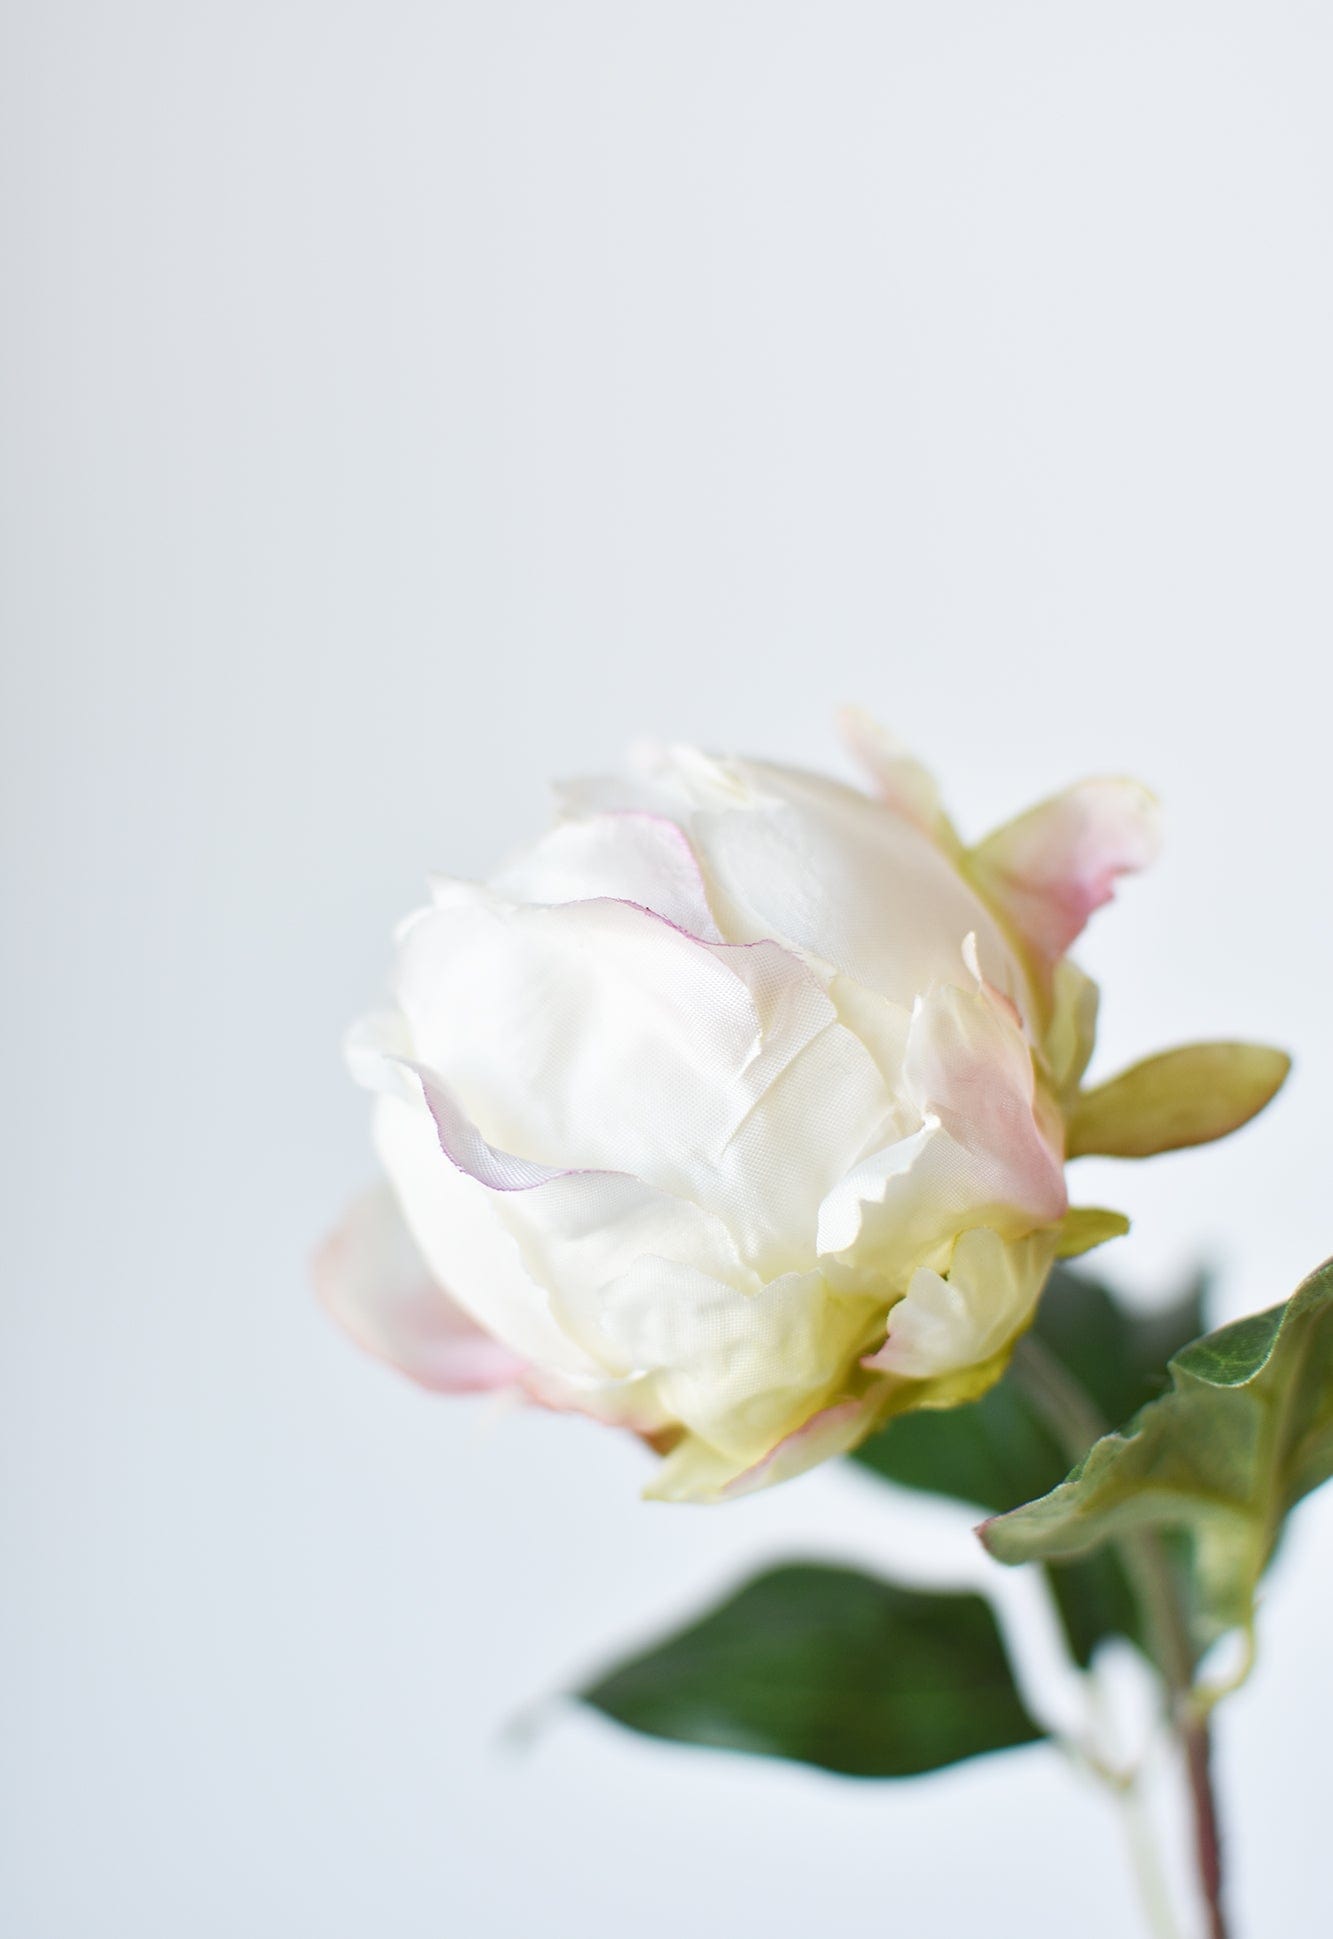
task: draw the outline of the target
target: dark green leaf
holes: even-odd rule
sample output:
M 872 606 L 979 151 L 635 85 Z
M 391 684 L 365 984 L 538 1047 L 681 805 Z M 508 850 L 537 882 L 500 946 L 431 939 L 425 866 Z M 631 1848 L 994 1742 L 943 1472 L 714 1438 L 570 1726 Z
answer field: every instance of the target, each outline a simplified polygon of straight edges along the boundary
M 853 1458 L 883 1477 L 906 1486 L 959 1499 L 999 1515 L 1050 1491 L 1068 1473 L 1068 1458 L 1013 1378 L 1008 1376 L 979 1400 L 958 1408 L 903 1415 L 865 1443 Z M 1197 1285 L 1169 1308 L 1138 1314 L 1121 1305 L 1104 1285 L 1080 1273 L 1056 1267 L 1043 1297 L 1034 1330 L 1080 1383 L 1108 1422 L 1122 1420 L 1165 1387 L 1165 1362 L 1175 1349 L 1198 1334 L 1202 1324 L 1202 1285 Z M 1099 1642 L 1112 1633 L 1140 1640 L 1138 1611 L 1117 1559 L 1110 1553 L 1051 1569 L 1052 1585 L 1076 1660 L 1086 1666 Z
M 798 1563 L 759 1576 L 691 1627 L 623 1663 L 577 1694 L 584 1702 L 632 1729 L 658 1737 L 793 1760 L 860 1777 L 909 1777 L 979 1754 L 1037 1741 L 1046 1733 L 1029 1716 L 1017 1693 L 991 1608 L 977 1595 L 924 1594 L 838 1567 Z
M 1178 1352 L 1170 1362 L 1171 1390 L 1141 1409 L 1125 1429 L 1102 1437 L 1073 1472 L 1047 1495 L 990 1521 L 982 1534 L 988 1548 L 1002 1561 L 1062 1561 L 1086 1554 L 1138 1529 L 1158 1528 L 1185 1536 L 1194 1645 L 1201 1651 L 1227 1629 L 1250 1622 L 1256 1586 L 1292 1506 L 1333 1472 L 1333 1260 L 1318 1270 L 1286 1304 L 1219 1329 Z

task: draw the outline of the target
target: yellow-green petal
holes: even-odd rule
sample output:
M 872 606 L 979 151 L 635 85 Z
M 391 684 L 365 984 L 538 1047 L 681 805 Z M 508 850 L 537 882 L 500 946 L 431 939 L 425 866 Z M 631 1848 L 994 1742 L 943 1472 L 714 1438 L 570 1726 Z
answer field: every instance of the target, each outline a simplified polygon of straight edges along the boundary
M 1288 1074 L 1291 1060 L 1285 1053 L 1266 1046 L 1229 1042 L 1187 1045 L 1140 1062 L 1108 1082 L 1082 1094 L 1073 1107 L 1068 1122 L 1067 1156 L 1094 1155 L 1142 1157 L 1216 1140 L 1245 1124 L 1273 1098 Z

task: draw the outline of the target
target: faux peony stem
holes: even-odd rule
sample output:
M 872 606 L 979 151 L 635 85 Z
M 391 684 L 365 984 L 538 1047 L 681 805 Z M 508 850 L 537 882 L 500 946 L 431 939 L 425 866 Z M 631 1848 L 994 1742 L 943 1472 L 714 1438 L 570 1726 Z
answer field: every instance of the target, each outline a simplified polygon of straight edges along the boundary
M 1197 1873 L 1208 1920 L 1208 1939 L 1228 1939 L 1228 1927 L 1222 1900 L 1221 1844 L 1219 1823 L 1211 1775 L 1211 1733 L 1207 1715 L 1195 1700 L 1192 1656 L 1185 1616 L 1165 1549 L 1156 1533 L 1145 1532 L 1123 1538 L 1118 1546 L 1141 1609 L 1167 1696 L 1168 1714 L 1185 1761 L 1193 1813 Z M 1013 1372 L 1072 1462 L 1079 1462 L 1109 1427 L 1073 1376 L 1033 1333 L 1026 1334 L 1016 1346 Z

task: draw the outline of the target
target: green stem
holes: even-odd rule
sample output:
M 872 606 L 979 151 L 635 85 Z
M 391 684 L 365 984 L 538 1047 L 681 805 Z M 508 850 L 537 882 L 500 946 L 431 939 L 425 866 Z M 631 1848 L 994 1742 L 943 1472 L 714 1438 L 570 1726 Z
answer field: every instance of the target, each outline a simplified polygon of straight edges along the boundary
M 1166 1550 L 1155 1531 L 1143 1531 L 1122 1537 L 1117 1545 L 1136 1595 L 1167 1696 L 1169 1720 L 1184 1756 L 1194 1817 L 1196 1865 L 1207 1916 L 1209 1939 L 1229 1939 L 1222 1900 L 1221 1845 L 1216 1804 L 1211 1778 L 1211 1742 L 1207 1714 L 1194 1699 L 1194 1660 L 1184 1608 Z M 1038 1338 L 1029 1333 L 1018 1342 L 1012 1367 L 1019 1384 L 1072 1463 L 1077 1463 L 1108 1428 L 1082 1386 Z

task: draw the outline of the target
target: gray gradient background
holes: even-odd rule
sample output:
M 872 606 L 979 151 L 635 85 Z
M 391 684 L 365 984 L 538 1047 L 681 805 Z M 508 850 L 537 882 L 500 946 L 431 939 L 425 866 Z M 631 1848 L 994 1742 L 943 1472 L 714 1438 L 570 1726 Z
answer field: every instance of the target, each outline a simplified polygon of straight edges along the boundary
M 827 763 L 839 701 L 878 711 L 935 763 L 972 832 L 1082 772 L 1127 768 L 1159 787 L 1169 815 L 1167 857 L 1098 922 L 1082 955 L 1106 987 L 1101 1069 L 1183 1036 L 1246 1033 L 1291 1044 L 1300 1068 L 1283 1103 L 1229 1146 L 1136 1169 L 1089 1165 L 1080 1195 L 1136 1217 L 1107 1266 L 1146 1297 L 1204 1253 L 1217 1262 L 1219 1316 L 1272 1301 L 1329 1248 L 1329 672 L 1333 487 L 1333 23 L 1324 5 L 675 4 L 10 3 L 3 46 L 5 814 L 8 892 L 4 1343 L 3 1930 L 17 1939 L 414 1939 L 826 1932 L 1119 1936 L 1137 1930 L 1107 1809 L 1045 1749 L 895 1790 L 652 1747 L 574 1715 L 519 1754 L 496 1742 L 503 1721 L 598 1656 L 769 1555 L 794 1550 L 868 1557 L 940 1581 L 981 1575 L 966 1525 L 831 1470 L 727 1511 L 641 1507 L 636 1448 L 581 1424 L 428 1400 L 359 1356 L 319 1320 L 305 1284 L 309 1248 L 370 1169 L 364 1105 L 340 1069 L 339 1031 L 378 991 L 390 929 L 434 866 L 475 873 L 539 823 L 546 775 L 604 766 L 641 731 Z M 1295 1939 L 1326 1927 L 1331 1496 L 1302 1514 L 1264 1605 L 1262 1669 L 1222 1722 L 1221 1757 L 1243 1939 Z

